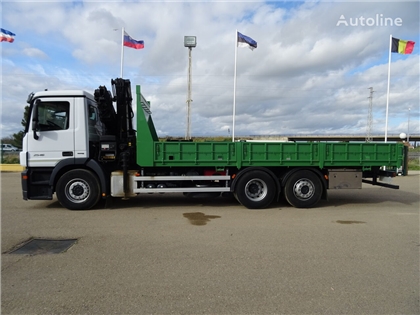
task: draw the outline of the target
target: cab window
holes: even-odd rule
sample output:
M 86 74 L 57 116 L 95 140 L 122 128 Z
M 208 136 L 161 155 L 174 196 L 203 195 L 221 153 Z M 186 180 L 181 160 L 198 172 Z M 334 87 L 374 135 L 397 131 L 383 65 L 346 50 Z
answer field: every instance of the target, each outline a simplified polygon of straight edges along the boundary
M 69 102 L 41 102 L 38 107 L 37 105 L 39 123 L 38 125 L 40 131 L 61 130 L 65 130 L 69 128 Z
M 88 108 L 88 112 L 89 124 L 91 125 L 95 125 L 97 123 L 98 117 L 97 109 L 93 106 L 91 105 L 90 104 Z

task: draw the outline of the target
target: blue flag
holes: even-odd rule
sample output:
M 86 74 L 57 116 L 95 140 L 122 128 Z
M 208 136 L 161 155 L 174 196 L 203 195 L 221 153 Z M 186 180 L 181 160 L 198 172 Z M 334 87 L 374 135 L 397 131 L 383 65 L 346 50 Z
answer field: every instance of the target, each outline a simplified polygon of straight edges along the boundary
M 240 47 L 247 47 L 251 49 L 252 50 L 256 48 L 257 48 L 257 42 L 251 38 L 238 32 L 237 33 L 237 46 Z

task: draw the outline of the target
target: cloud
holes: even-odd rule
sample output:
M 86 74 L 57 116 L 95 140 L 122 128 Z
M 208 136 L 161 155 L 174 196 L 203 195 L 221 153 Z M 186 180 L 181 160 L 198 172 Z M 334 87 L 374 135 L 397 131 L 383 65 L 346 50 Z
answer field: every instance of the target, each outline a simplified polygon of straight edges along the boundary
M 49 57 L 44 52 L 39 49 L 35 48 L 24 48 L 22 52 L 24 55 L 32 58 L 41 59 L 46 59 Z
M 364 133 L 367 119 L 369 87 L 374 87 L 373 112 L 375 133 L 383 133 L 385 122 L 389 39 L 389 35 L 416 41 L 414 54 L 407 56 L 392 54 L 389 123 L 390 133 L 400 133 L 407 119 L 407 109 L 411 106 L 410 130 L 419 133 L 419 21 L 419 2 L 259 2 L 255 1 L 215 2 L 152 2 L 136 1 L 124 2 L 91 1 L 78 3 L 64 2 L 30 2 L 6 3 L 3 7 L 4 19 L 10 29 L 17 34 L 15 43 L 3 47 L 3 86 L 2 107 L 3 121 L 18 121 L 15 125 L 5 123 L 8 132 L 18 129 L 23 112 L 14 111 L 12 117 L 10 108 L 23 110 L 26 95 L 35 89 L 82 88 L 92 92 L 100 85 L 109 85 L 110 79 L 120 76 L 121 32 L 122 26 L 133 38 L 145 41 L 145 50 L 124 49 L 124 76 L 131 79 L 133 87 L 140 83 L 144 95 L 151 100 L 154 120 L 159 135 L 183 136 L 186 128 L 186 113 L 188 49 L 183 46 L 183 36 L 189 35 L 197 36 L 197 47 L 192 50 L 192 136 L 225 135 L 232 125 L 233 81 L 235 55 L 234 38 L 236 29 L 259 42 L 256 50 L 238 49 L 235 133 L 239 135 L 264 134 Z M 347 19 L 385 17 L 402 19 L 402 26 L 336 26 L 342 14 Z

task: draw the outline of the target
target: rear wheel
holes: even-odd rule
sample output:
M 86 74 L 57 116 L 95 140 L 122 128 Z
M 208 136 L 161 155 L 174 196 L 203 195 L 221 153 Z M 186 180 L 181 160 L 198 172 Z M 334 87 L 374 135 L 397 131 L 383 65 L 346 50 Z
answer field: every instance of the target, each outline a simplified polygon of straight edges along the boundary
M 62 175 L 57 183 L 56 191 L 57 197 L 61 205 L 71 210 L 87 210 L 96 205 L 100 198 L 100 186 L 97 177 L 90 171 L 82 169 L 77 170 L 72 170 Z
M 322 184 L 320 178 L 316 174 L 311 171 L 307 170 L 301 170 L 291 175 L 289 179 L 287 180 L 284 191 L 286 199 L 291 205 L 297 208 L 308 208 L 312 207 L 319 202 L 322 196 Z
M 268 174 L 262 171 L 251 171 L 242 175 L 238 180 L 235 190 L 234 194 L 237 200 L 244 206 L 250 209 L 258 209 L 265 208 L 271 204 L 275 197 L 276 193 L 276 186 L 274 181 L 272 177 Z

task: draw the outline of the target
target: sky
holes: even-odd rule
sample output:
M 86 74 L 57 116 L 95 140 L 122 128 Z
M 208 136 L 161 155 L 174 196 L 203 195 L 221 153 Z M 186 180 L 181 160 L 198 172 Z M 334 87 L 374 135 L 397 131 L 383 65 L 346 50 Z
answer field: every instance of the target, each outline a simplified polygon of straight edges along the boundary
M 416 42 L 412 54 L 391 53 L 388 136 L 403 133 L 420 134 L 419 117 L 419 49 L 420 45 L 419 2 L 379 1 L 183 1 L 18 1 L 1 1 L 1 27 L 16 34 L 14 43 L 1 42 L 1 137 L 6 137 L 23 129 L 21 123 L 28 93 L 48 89 L 84 89 L 91 93 L 102 84 L 111 89 L 110 80 L 120 77 L 122 27 L 135 40 L 144 40 L 145 48 L 140 50 L 124 47 L 124 78 L 130 79 L 133 90 L 140 84 L 142 93 L 151 104 L 153 120 L 159 137 L 186 135 L 187 111 L 188 48 L 184 47 L 184 36 L 197 36 L 197 46 L 192 49 L 192 81 L 191 132 L 192 137 L 215 136 L 231 136 L 233 120 L 234 80 L 235 59 L 237 69 L 235 136 L 264 135 L 367 134 L 370 88 L 373 87 L 371 133 L 381 135 L 385 132 L 390 36 Z M 257 49 L 238 48 L 235 56 L 236 30 L 257 41 Z

